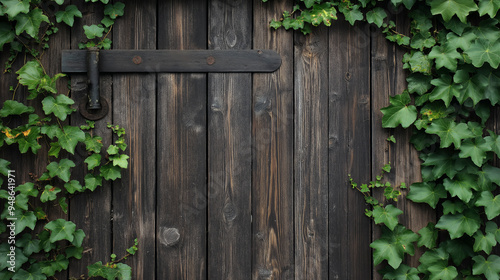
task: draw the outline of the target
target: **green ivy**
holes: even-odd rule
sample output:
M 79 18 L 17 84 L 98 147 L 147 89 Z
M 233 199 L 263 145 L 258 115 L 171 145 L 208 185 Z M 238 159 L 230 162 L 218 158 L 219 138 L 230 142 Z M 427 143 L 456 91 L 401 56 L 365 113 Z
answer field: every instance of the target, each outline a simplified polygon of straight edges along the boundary
M 69 259 L 82 259 L 84 232 L 71 221 L 49 217 L 44 210 L 54 205 L 67 214 L 69 198 L 79 193 L 94 191 L 106 181 L 112 181 L 121 178 L 121 170 L 128 167 L 128 156 L 124 154 L 127 148 L 124 137 L 126 131 L 117 125 L 107 124 L 117 140 L 105 149 L 101 138 L 93 133 L 95 122 L 87 121 L 87 125 L 77 126 L 67 125 L 67 119 L 76 111 L 73 99 L 65 93 L 59 93 L 56 84 L 65 74 L 49 75 L 43 67 L 40 54 L 49 47 L 49 38 L 59 30 L 58 24 L 74 25 L 75 18 L 81 18 L 83 13 L 74 5 L 70 5 L 65 0 L 0 0 L 0 49 L 10 54 L 4 73 L 10 73 L 14 61 L 21 55 L 26 63 L 15 72 L 19 85 L 11 86 L 12 100 L 5 100 L 0 110 L 0 148 L 18 149 L 20 154 L 37 154 L 40 149 L 48 150 L 47 166 L 42 174 L 31 174 L 32 182 L 17 182 L 15 171 L 9 170 L 10 162 L 0 158 L 0 183 L 8 182 L 8 189 L 0 189 L 0 199 L 4 207 L 0 214 L 0 234 L 10 236 L 8 242 L 0 244 L 0 279 L 41 279 L 54 278 L 54 274 L 68 269 Z M 111 48 L 111 41 L 107 37 L 117 17 L 123 15 L 125 5 L 121 1 L 111 5 L 108 0 L 94 1 L 104 5 L 104 17 L 100 24 L 83 26 L 87 41 L 80 44 L 80 48 Z M 134 244 L 120 260 L 112 253 L 110 262 L 98 262 L 88 266 L 88 277 L 103 277 L 107 279 L 131 279 L 131 267 L 121 262 L 128 257 L 136 253 L 138 244 L 136 239 Z M 84 146 L 87 154 L 84 160 L 88 171 L 83 181 L 75 179 L 72 172 L 76 166 L 73 156 L 78 145 Z M 19 86 L 24 86 L 30 95 L 20 99 L 39 101 L 44 112 L 36 113 L 34 108 L 13 99 Z M 56 13 L 47 13 L 43 7 L 54 2 L 60 6 Z M 15 254 L 15 262 L 9 263 L 9 254 Z M 15 228 L 10 225 L 15 218 Z M 33 206 L 43 204 L 45 208 Z M 35 232 L 35 227 L 42 229 Z
M 437 224 L 431 223 L 415 233 L 398 223 L 398 216 L 403 212 L 391 204 L 400 194 L 399 188 L 380 182 L 381 176 L 369 184 L 358 185 L 351 178 L 351 185 L 365 196 L 368 207 L 366 214 L 382 227 L 381 237 L 372 243 L 374 264 L 387 264 L 380 272 L 384 279 L 500 279 L 500 257 L 491 253 L 500 240 L 500 231 L 494 219 L 500 215 L 500 195 L 496 195 L 500 180 L 500 169 L 493 166 L 500 155 L 500 136 L 487 128 L 491 111 L 500 101 L 500 0 L 336 0 L 332 1 L 314 0 L 301 0 L 289 11 L 285 11 L 282 17 L 270 23 L 271 27 L 299 30 L 306 34 L 311 32 L 312 27 L 322 25 L 330 26 L 340 13 L 351 25 L 362 20 L 381 28 L 386 38 L 407 50 L 403 58 L 403 68 L 407 70 L 407 90 L 390 98 L 390 105 L 382 109 L 382 126 L 386 128 L 402 127 L 413 131 L 411 142 L 420 153 L 422 181 L 413 183 L 406 198 L 417 203 L 426 203 L 438 212 Z M 404 10 L 411 21 L 411 27 L 408 34 L 399 33 L 383 7 L 391 7 L 395 10 Z M 420 266 L 411 267 L 404 263 L 405 255 L 414 255 L 415 246 L 425 248 L 425 253 L 419 258 Z M 373 188 L 384 188 L 385 201 L 381 203 L 372 196 Z M 394 136 L 387 141 L 395 141 Z

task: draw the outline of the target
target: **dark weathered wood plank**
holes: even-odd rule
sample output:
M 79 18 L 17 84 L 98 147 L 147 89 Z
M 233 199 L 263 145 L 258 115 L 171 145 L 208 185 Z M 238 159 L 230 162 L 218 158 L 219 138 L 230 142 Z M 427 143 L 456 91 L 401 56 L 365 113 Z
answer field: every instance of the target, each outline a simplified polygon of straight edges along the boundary
M 399 94 L 406 88 L 406 74 L 403 69 L 402 57 L 405 51 L 386 40 L 382 34 L 378 32 L 372 36 L 372 102 L 372 175 L 379 174 L 383 165 L 391 162 L 392 172 L 384 177 L 393 184 L 404 182 L 408 185 L 421 180 L 420 169 L 420 162 L 417 152 L 409 143 L 411 132 L 400 128 L 396 129 L 383 129 L 381 125 L 382 114 L 380 109 L 389 105 L 389 96 Z M 406 199 L 398 201 L 397 206 L 405 212 L 399 218 L 400 223 L 415 231 L 425 227 L 429 221 L 435 220 L 435 215 L 431 208 L 422 204 L 416 204 Z M 408 34 L 410 22 L 405 14 L 393 15 L 400 33 Z M 414 266 L 418 265 L 418 258 L 422 252 L 417 252 L 414 257 L 409 258 L 409 264 Z M 391 134 L 395 136 L 397 143 L 391 143 L 386 140 Z M 374 230 L 374 238 L 378 238 L 378 226 Z M 379 279 L 379 275 L 374 271 L 374 279 Z M 379 193 L 379 199 L 384 197 Z M 407 190 L 402 190 L 405 195 Z
M 70 262 L 69 272 L 69 276 L 78 278 L 82 274 L 87 275 L 88 271 L 87 266 L 98 261 L 107 262 L 112 251 L 111 247 L 112 229 L 110 220 L 112 196 L 110 183 L 103 181 L 103 185 L 94 191 L 74 196 L 70 201 L 69 206 L 69 212 L 71 220 L 76 223 L 77 227 L 82 229 L 86 234 L 85 238 L 82 245 L 84 249 L 81 260 L 74 260 Z M 78 44 L 86 38 L 83 32 L 83 25 L 90 25 L 100 22 L 103 9 L 103 5 L 92 5 L 86 4 L 82 1 L 77 1 L 76 5 L 82 11 L 83 19 L 76 19 L 73 27 L 71 30 L 71 49 L 78 49 Z M 79 105 L 85 97 L 87 93 L 87 77 L 85 74 L 75 75 L 70 75 L 71 81 L 71 96 L 75 101 L 75 106 Z M 107 123 L 112 121 L 112 103 L 108 102 L 110 106 L 110 113 L 102 119 L 96 122 L 95 128 L 91 133 L 101 136 L 103 144 L 106 148 L 111 143 L 112 139 L 111 131 L 106 127 Z M 87 167 L 84 161 L 87 153 L 83 144 L 80 144 L 77 148 L 75 154 L 77 156 L 76 167 L 73 171 L 81 182 L 84 183 L 83 178 L 86 173 Z M 101 75 L 101 96 L 109 100 L 110 102 L 112 93 L 111 78 L 109 75 Z M 77 125 L 85 124 L 85 121 L 78 111 L 71 116 L 71 125 Z M 61 52 L 52 58 L 58 62 Z
M 279 54 L 271 50 L 257 50 L 156 50 L 152 51 L 142 50 L 107 50 L 100 51 L 99 58 L 99 71 L 115 73 L 120 72 L 219 72 L 272 72 L 279 68 L 281 61 Z M 86 51 L 64 51 L 62 54 L 62 68 L 64 72 L 70 73 L 87 72 Z
M 205 74 L 189 74 L 158 74 L 158 100 L 157 107 L 158 117 L 157 150 L 158 154 L 157 169 L 157 236 L 157 279 L 206 279 L 207 264 L 206 251 L 207 201 L 206 140 L 207 136 L 206 121 L 207 79 Z M 205 49 L 207 44 L 207 20 L 206 1 L 191 0 L 159 1 L 158 48 L 163 49 Z
M 328 123 L 328 29 L 322 27 L 314 29 L 313 33 L 305 37 L 296 32 L 295 45 L 295 70 L 294 74 L 295 88 L 295 185 L 295 279 L 328 279 Z
M 265 4 L 260 0 L 255 0 L 253 12 L 254 32 L 254 48 L 263 48 L 275 50 L 282 56 L 283 63 L 277 72 L 270 74 L 254 74 L 253 85 L 253 107 L 252 130 L 253 143 L 252 186 L 252 232 L 253 236 L 252 255 L 252 279 L 256 280 L 269 279 L 294 279 L 293 198 L 293 116 L 294 112 L 293 101 L 293 32 L 288 32 L 283 29 L 275 31 L 269 27 L 270 20 L 276 17 L 286 10 L 291 10 L 291 1 L 273 1 Z
M 208 115 L 208 173 L 209 184 L 208 265 L 208 279 L 251 279 L 251 255 L 252 242 L 251 229 L 251 93 L 252 83 L 251 74 L 208 74 L 209 95 L 208 104 L 210 108 Z M 211 0 L 209 7 L 209 49 L 250 49 L 252 41 L 252 1 L 235 1 Z
M 125 139 L 128 146 L 127 152 L 130 156 L 129 167 L 126 171 L 122 171 L 122 179 L 117 181 L 113 185 L 113 252 L 118 255 L 124 254 L 126 249 L 132 245 L 135 238 L 139 241 L 139 252 L 134 256 L 126 261 L 133 267 L 133 279 L 156 279 L 156 264 L 153 257 L 156 251 L 155 241 L 156 173 L 156 145 L 155 141 L 156 123 L 156 74 L 114 74 L 113 79 L 113 123 L 124 127 L 127 132 Z M 156 49 L 156 0 L 131 0 L 126 2 L 124 17 L 119 19 L 114 26 L 113 47 L 121 49 Z
M 329 65 L 330 88 L 329 103 L 329 254 L 329 273 L 330 279 L 371 279 L 371 251 L 369 247 L 371 234 L 371 220 L 363 214 L 366 205 L 362 195 L 350 187 L 348 173 L 358 182 L 368 182 L 370 178 L 370 89 L 370 39 L 368 26 L 358 24 L 353 27 L 343 20 L 339 20 L 330 28 Z

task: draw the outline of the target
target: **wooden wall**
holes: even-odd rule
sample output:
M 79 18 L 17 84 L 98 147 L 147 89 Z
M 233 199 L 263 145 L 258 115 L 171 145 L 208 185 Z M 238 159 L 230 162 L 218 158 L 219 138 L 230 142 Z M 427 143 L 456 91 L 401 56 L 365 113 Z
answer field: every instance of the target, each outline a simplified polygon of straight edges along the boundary
M 100 260 L 107 261 L 111 253 L 122 254 L 138 237 L 140 252 L 126 262 L 133 267 L 134 279 L 378 279 L 371 258 L 370 242 L 377 234 L 377 229 L 364 214 L 365 205 L 362 196 L 349 187 L 348 173 L 358 182 L 367 182 L 379 173 L 384 164 L 391 162 L 394 170 L 387 178 L 394 183 L 419 181 L 420 172 L 417 153 L 407 144 L 409 135 L 406 131 L 382 129 L 380 108 L 388 105 L 388 97 L 401 92 L 405 86 L 405 74 L 401 62 L 403 51 L 386 41 L 380 32 L 366 24 L 357 24 L 353 27 L 341 19 L 329 28 L 322 27 L 305 36 L 298 32 L 269 29 L 269 21 L 280 16 L 282 11 L 292 9 L 293 0 L 273 0 L 263 4 L 260 0 L 126 0 L 125 16 L 118 19 L 110 35 L 115 49 L 273 49 L 282 56 L 282 64 L 277 72 L 262 74 L 138 73 L 101 75 L 101 92 L 111 106 L 111 113 L 97 123 L 96 130 L 108 145 L 114 139 L 105 127 L 108 121 L 126 128 L 130 164 L 121 179 L 94 192 L 71 198 L 68 217 L 87 233 L 83 260 L 72 263 L 67 275 L 61 275 L 59 279 L 86 273 L 86 265 Z M 54 38 L 52 48 L 43 57 L 50 75 L 60 72 L 60 49 L 76 49 L 83 37 L 82 26 L 100 22 L 103 7 L 74 0 L 84 14 L 71 30 L 63 28 Z M 400 221 L 417 231 L 434 217 L 429 209 L 402 201 L 399 206 L 406 212 Z M 47 158 L 42 155 L 38 161 L 17 160 L 16 151 L 6 151 L 4 156 L 25 173 L 23 179 L 28 180 L 28 171 L 40 175 Z M 85 76 L 72 75 L 72 95 L 79 103 L 86 93 Z M 16 83 L 14 75 L 2 75 L 2 101 L 10 97 L 8 86 Z M 405 16 L 386 9 L 402 30 L 409 25 Z M 85 122 L 77 112 L 69 121 L 75 125 Z M 385 140 L 390 135 L 395 135 L 397 144 Z M 21 89 L 15 98 L 22 100 L 26 96 Z M 83 179 L 83 167 L 73 170 Z M 62 82 L 61 92 L 67 91 Z

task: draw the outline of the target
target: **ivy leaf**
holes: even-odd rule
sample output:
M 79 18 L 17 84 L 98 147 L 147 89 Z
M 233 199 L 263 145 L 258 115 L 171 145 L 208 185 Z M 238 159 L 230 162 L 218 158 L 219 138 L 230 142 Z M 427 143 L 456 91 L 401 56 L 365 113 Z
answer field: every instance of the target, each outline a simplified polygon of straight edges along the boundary
M 464 141 L 460 148 L 459 158 L 466 158 L 470 157 L 476 166 L 481 167 L 486 158 L 486 152 L 491 151 L 491 146 L 486 140 L 481 137 L 477 137 L 474 141 L 470 140 L 471 139 Z
M 108 16 L 112 19 L 116 19 L 119 16 L 123 16 L 125 4 L 121 2 L 117 2 L 116 4 L 108 4 L 106 5 L 104 10 L 104 14 Z
M 450 44 L 445 44 L 443 45 L 434 46 L 431 51 L 428 55 L 428 57 L 435 60 L 437 69 L 444 67 L 452 71 L 456 71 L 457 67 L 457 60 L 461 60 L 461 55 L 456 51 L 456 47 Z
M 430 81 L 432 80 L 431 76 L 427 76 L 419 73 L 411 73 L 406 79 L 408 83 L 408 91 L 411 93 L 416 93 L 420 95 L 422 95 L 428 91 L 431 87 Z
M 424 246 L 430 249 L 432 249 L 436 247 L 437 237 L 438 239 L 438 232 L 435 228 L 435 226 L 433 223 L 429 222 L 427 226 L 418 231 L 418 233 L 420 236 L 417 244 L 419 248 L 420 247 Z
M 86 150 L 90 152 L 99 153 L 100 153 L 101 149 L 103 145 L 102 142 L 102 138 L 98 136 L 92 136 L 88 133 L 85 133 L 85 140 Z
M 61 190 L 60 188 L 55 187 L 51 185 L 46 185 L 44 190 L 43 190 L 39 200 L 43 203 L 44 203 L 48 201 L 53 201 L 57 199 L 57 194 L 62 191 Z
M 487 164 L 485 165 L 484 165 L 482 169 L 476 171 L 475 174 L 479 176 L 477 182 L 480 190 L 482 190 L 493 191 L 496 187 L 497 186 L 492 186 L 493 181 L 496 185 L 500 185 L 500 168 L 494 167 Z
M 57 158 L 58 157 L 61 150 L 61 146 L 60 146 L 59 142 L 53 142 L 51 143 L 50 144 L 51 148 L 49 149 L 48 154 L 49 156 L 53 156 Z
M 474 178 L 462 176 L 466 178 L 463 178 L 451 180 L 449 178 L 445 178 L 443 182 L 444 188 L 450 193 L 452 197 L 457 197 L 466 203 L 468 203 L 472 197 L 472 189 L 477 190 L 476 181 L 472 179 Z
M 46 135 L 51 139 L 53 139 L 57 134 L 61 130 L 57 124 L 54 124 L 50 125 L 45 125 L 41 127 L 41 133 Z
M 101 161 L 101 155 L 99 154 L 92 154 L 91 156 L 87 157 L 84 161 L 88 166 L 88 170 L 92 170 L 96 167 L 100 165 Z
M 12 280 L 43 280 L 47 279 L 47 276 L 43 274 L 42 273 L 40 270 L 27 271 L 23 269 L 18 269 L 20 270 L 16 270 L 16 272 L 14 276 L 13 275 Z
M 6 22 L 0 22 L 0 51 L 2 51 L 4 45 L 12 42 L 15 38 L 15 33 L 11 28 L 10 24 Z
M 72 161 L 68 159 L 62 159 L 59 163 L 57 162 L 51 162 L 47 167 L 48 172 L 49 170 L 49 176 L 52 177 L 58 176 L 59 178 L 65 182 L 69 182 L 70 175 L 70 168 L 75 167 L 75 163 Z
M 491 191 L 482 191 L 480 197 L 475 203 L 476 206 L 483 206 L 488 220 L 491 220 L 500 215 L 500 195 L 498 195 L 494 197 Z
M 67 240 L 71 242 L 73 241 L 74 237 L 74 233 L 77 225 L 70 221 L 67 221 L 63 219 L 57 219 L 46 224 L 44 228 L 49 230 L 51 231 L 50 236 L 50 242 L 53 243 L 62 240 Z
M 471 209 L 467 209 L 462 213 L 450 215 L 445 215 L 441 216 L 441 217 L 436 225 L 436 228 L 444 229 L 448 231 L 451 239 L 459 238 L 465 234 L 471 236 L 479 229 L 481 222 L 480 218 L 477 212 Z
M 20 35 L 21 33 L 25 32 L 33 38 L 37 38 L 40 27 L 42 22 L 46 22 L 49 23 L 49 20 L 47 16 L 43 14 L 42 9 L 36 8 L 32 10 L 27 14 L 18 14 L 14 19 L 18 21 L 15 28 L 16 30 L 16 35 Z
M 83 142 L 85 139 L 85 134 L 79 127 L 69 126 L 65 126 L 64 125 L 63 130 L 58 131 L 57 136 L 59 143 L 63 149 L 64 149 L 72 154 L 74 154 L 75 148 L 78 143 L 79 142 Z
M 76 180 L 71 180 L 71 181 L 67 183 L 66 182 L 64 186 L 69 193 L 72 194 L 76 192 L 76 191 L 81 192 L 83 191 L 83 188 L 80 183 Z
M 442 248 L 438 248 L 436 249 L 429 250 L 422 254 L 422 255 L 419 260 L 420 264 L 418 268 L 419 271 L 423 272 L 428 271 L 428 268 L 434 265 L 448 265 L 449 253 L 447 252 Z
M 97 37 L 102 37 L 105 29 L 102 27 L 96 25 L 92 25 L 90 26 L 84 25 L 83 28 L 84 28 L 84 32 L 87 38 L 89 39 L 93 39 Z
M 449 106 L 454 95 L 455 96 L 460 96 L 461 85 L 455 84 L 452 80 L 451 76 L 447 75 L 441 75 L 440 78 L 434 79 L 430 83 L 435 86 L 435 87 L 431 94 L 429 98 L 430 101 L 441 100 L 445 102 L 446 107 L 450 107 Z
M 363 15 L 359 9 L 359 5 L 353 5 L 352 8 L 347 8 L 341 9 L 341 11 L 344 15 L 346 21 L 347 20 L 353 26 L 356 21 L 360 21 L 363 20 Z
M 83 247 L 69 246 L 71 247 L 67 247 L 65 251 L 66 256 L 68 259 L 72 258 L 81 259 L 82 257 L 83 251 Z
M 397 269 L 401 264 L 405 253 L 412 255 L 414 255 L 414 247 L 413 243 L 419 239 L 418 235 L 402 226 L 400 225 L 395 227 L 394 232 L 383 226 L 383 231 L 380 239 L 376 240 L 370 244 L 370 247 L 374 249 L 373 257 L 374 265 L 380 264 L 383 260 L 387 260 L 389 264 L 392 268 Z
M 38 190 L 36 189 L 34 184 L 30 182 L 27 182 L 27 183 L 17 186 L 15 190 L 20 192 L 20 193 L 25 195 L 28 196 L 37 197 L 38 195 Z
M 411 38 L 411 44 L 410 46 L 415 49 L 419 49 L 421 51 L 426 48 L 432 48 L 436 43 L 436 41 L 430 32 L 420 32 L 416 34 Z
M 4 9 L 3 11 L 11 18 L 15 18 L 18 14 L 22 13 L 27 14 L 29 11 L 30 4 L 30 0 L 2 0 L 0 2 L 4 5 Z
M 119 148 L 115 145 L 110 145 L 107 150 L 108 155 L 117 155 L 119 151 Z
M 374 220 L 376 224 L 380 224 L 382 223 L 386 225 L 389 229 L 394 230 L 394 229 L 398 224 L 398 220 L 397 216 L 402 214 L 404 212 L 403 211 L 394 206 L 390 204 L 385 207 L 385 208 L 381 206 L 377 205 L 378 206 L 374 206 L 373 211 L 372 210 Z
M 37 89 L 38 85 L 39 85 L 43 75 L 43 69 L 37 61 L 29 61 L 15 73 L 19 75 L 18 76 L 19 83 L 28 87 L 28 90 L 33 90 Z
M 89 189 L 90 191 L 94 191 L 98 186 L 102 186 L 102 177 L 100 176 L 96 176 L 90 173 L 87 173 L 84 179 L 85 183 L 85 189 Z
M 458 272 L 456 268 L 453 266 L 447 266 L 442 264 L 438 264 L 429 267 L 428 270 L 431 274 L 429 278 L 429 280 L 454 280 L 458 276 Z
M 409 63 L 411 72 L 417 72 L 422 73 L 426 75 L 430 75 L 432 70 L 432 60 L 428 59 L 430 58 L 422 52 L 418 51 L 410 55 L 408 62 Z
M 384 19 L 387 17 L 387 14 L 383 8 L 377 7 L 376 7 L 366 13 L 366 19 L 368 23 L 372 23 L 379 27 L 380 28 L 383 24 Z
M 490 43 L 487 39 L 478 39 L 469 49 L 464 52 L 471 58 L 472 63 L 475 67 L 480 68 L 486 61 L 492 67 L 496 69 L 500 63 L 500 40 L 495 41 L 494 43 Z
M 494 18 L 500 8 L 500 2 L 499 2 L 495 0 L 480 0 L 479 5 L 479 12 L 480 16 L 485 16 L 483 15 L 487 14 L 492 18 Z
M 400 125 L 405 128 L 409 126 L 416 120 L 417 116 L 417 112 L 416 107 L 412 105 L 408 106 L 411 101 L 411 99 L 408 92 L 406 91 L 401 94 L 391 97 L 390 98 L 390 106 L 380 109 L 384 115 L 382 121 L 383 127 L 388 128 L 392 128 L 396 127 Z
M 34 108 L 30 106 L 27 106 L 21 103 L 14 100 L 8 100 L 4 101 L 2 109 L 0 109 L 0 117 L 6 117 L 12 115 L 20 115 L 26 113 L 32 113 L 34 112 Z
M 437 185 L 433 182 L 424 182 L 422 183 L 415 183 L 410 186 L 410 191 L 407 196 L 407 198 L 415 202 L 420 203 L 426 203 L 430 205 L 434 210 L 440 198 L 446 198 L 447 194 L 442 184 Z
M 473 262 L 474 260 L 473 271 L 473 275 L 478 275 L 483 274 L 488 280 L 495 279 L 499 279 L 500 269 L 500 257 L 496 255 L 489 255 L 487 261 L 482 255 L 478 255 L 472 258 Z
M 76 110 L 70 107 L 75 103 L 72 99 L 68 97 L 63 94 L 59 94 L 55 98 L 51 96 L 48 96 L 42 100 L 43 108 L 46 115 L 48 115 L 52 113 L 61 120 L 65 121 L 68 115 Z
M 436 120 L 426 129 L 426 133 L 439 135 L 441 142 L 440 147 L 445 148 L 449 147 L 453 143 L 456 149 L 461 148 L 461 141 L 469 138 L 473 138 L 474 134 L 470 131 L 466 123 L 461 123 L 457 124 L 453 119 L 446 118 Z
M 443 214 L 450 214 L 462 213 L 466 208 L 466 206 L 462 201 L 458 200 L 456 201 L 447 200 L 442 203 L 443 208 Z
M 110 157 L 110 160 L 112 160 L 114 166 L 118 166 L 125 169 L 128 167 L 128 162 L 129 156 L 124 154 L 119 154 L 121 155 L 115 155 Z
M 462 104 L 469 98 L 472 100 L 474 105 L 478 104 L 484 97 L 484 90 L 487 86 L 478 74 L 471 78 L 469 75 L 469 73 L 463 70 L 458 70 L 454 76 L 454 82 L 462 85 L 461 93 L 459 97 L 457 96 L 458 101 Z
M 121 168 L 118 166 L 114 166 L 110 163 L 108 163 L 100 168 L 100 172 L 102 177 L 106 180 L 116 180 L 117 178 L 121 178 Z
M 453 16 L 453 15 L 457 15 L 461 22 L 466 23 L 469 12 L 478 10 L 478 6 L 475 4 L 474 0 L 432 0 L 430 3 L 431 7 L 431 11 L 432 15 L 436 15 L 440 14 L 443 18 L 445 22 L 449 21 Z
M 473 235 L 475 242 L 473 248 L 474 252 L 484 251 L 485 253 L 489 255 L 491 253 L 492 249 L 497 243 L 494 233 L 488 232 L 490 233 L 483 234 L 480 230 Z
M 31 229 L 32 231 L 35 228 L 37 219 L 33 212 L 31 211 L 23 211 L 21 215 L 17 217 L 15 231 L 16 235 L 20 233 L 27 227 Z
M 38 253 L 41 249 L 40 244 L 40 240 L 36 239 L 32 239 L 32 238 L 31 234 L 27 233 L 22 236 L 22 238 L 16 241 L 16 245 L 17 245 L 21 248 L 23 248 L 23 252 L 26 256 L 30 256 L 34 253 Z
M 446 151 L 438 151 L 431 154 L 423 160 L 422 166 L 428 166 L 432 167 L 432 174 L 436 180 L 446 174 L 449 178 L 453 179 L 456 174 L 462 170 L 465 166 L 464 160 L 459 158 L 456 153 L 450 153 Z
M 66 201 L 66 197 L 62 197 L 58 200 L 59 206 L 60 206 L 62 211 L 66 214 L 67 214 L 68 206 L 67 202 Z
M 477 37 L 474 32 L 465 32 L 463 35 L 459 36 L 457 35 L 453 32 L 449 32 L 446 37 L 447 45 L 454 46 L 454 47 L 459 48 L 464 51 L 469 49 L 473 41 L 475 41 Z
M 401 264 L 398 269 L 393 269 L 391 266 L 387 267 L 387 272 L 383 273 L 383 279 L 396 280 L 420 280 L 420 278 L 418 275 L 419 272 L 416 268 L 410 267 L 404 264 Z
M 74 238 L 72 242 L 72 245 L 79 247 L 81 247 L 84 239 L 85 238 L 85 234 L 83 230 L 81 229 L 77 229 L 73 234 Z
M 57 23 L 63 22 L 67 24 L 68 26 L 73 27 L 75 17 L 81 18 L 82 14 L 75 5 L 68 5 L 64 11 L 59 11 L 55 14 Z

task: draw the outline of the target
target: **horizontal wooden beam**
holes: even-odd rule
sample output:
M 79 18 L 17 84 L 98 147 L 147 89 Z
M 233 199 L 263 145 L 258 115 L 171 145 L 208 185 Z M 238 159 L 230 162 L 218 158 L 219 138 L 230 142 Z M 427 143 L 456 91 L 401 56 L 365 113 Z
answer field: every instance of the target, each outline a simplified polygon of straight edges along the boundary
M 165 73 L 190 72 L 234 72 L 238 73 L 247 72 L 274 72 L 281 66 L 281 58 L 279 54 L 271 50 L 101 50 L 99 53 L 99 72 L 117 73 L 120 72 L 141 72 L 152 73 L 161 72 Z M 62 53 L 62 72 L 67 73 L 78 73 L 87 72 L 87 50 L 64 50 Z

